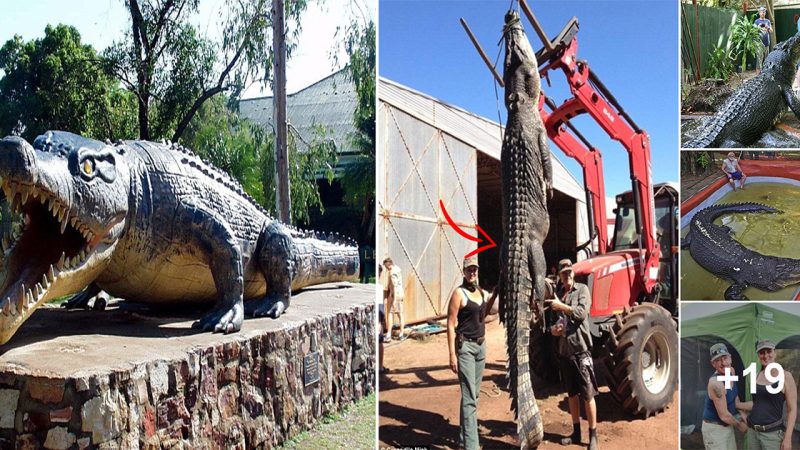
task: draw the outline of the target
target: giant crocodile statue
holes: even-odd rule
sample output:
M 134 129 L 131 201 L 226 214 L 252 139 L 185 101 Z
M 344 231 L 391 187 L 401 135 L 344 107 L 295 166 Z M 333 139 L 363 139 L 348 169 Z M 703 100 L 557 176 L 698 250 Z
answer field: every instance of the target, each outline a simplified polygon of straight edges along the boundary
M 278 317 L 288 307 L 292 290 L 323 282 L 355 279 L 360 264 L 356 245 L 336 236 L 323 236 L 291 228 L 271 218 L 233 179 L 180 145 L 142 141 L 100 142 L 63 131 L 52 131 L 38 137 L 32 145 L 15 135 L 0 140 L 0 181 L 8 205 L 22 216 L 22 231 L 3 238 L 0 260 L 0 345 L 8 341 L 23 322 L 44 302 L 81 291 L 70 300 L 70 306 L 82 306 L 102 290 L 117 297 L 148 303 L 203 303 L 215 306 L 192 326 L 203 330 L 228 333 L 240 330 L 245 315 Z
M 547 199 L 552 183 L 552 170 L 546 132 L 538 110 L 541 87 L 536 58 L 524 31 L 517 12 L 512 10 L 506 14 L 504 32 L 506 54 L 504 64 L 505 103 L 508 113 L 501 153 L 502 209 L 503 242 L 501 248 L 501 260 L 500 289 L 502 313 L 506 329 L 510 390 L 522 448 L 536 448 L 542 440 L 543 428 L 531 381 L 529 353 L 531 319 L 542 321 L 541 309 L 545 293 L 546 262 L 542 246 L 549 229 Z
M 689 233 L 682 241 L 681 248 L 688 248 L 693 259 L 704 268 L 716 276 L 731 283 L 724 293 L 725 300 L 748 300 L 743 292 L 749 285 L 765 291 L 775 291 L 800 282 L 800 259 L 796 259 L 764 255 L 747 248 L 731 237 L 732 231 L 729 227 L 712 223 L 715 219 L 723 215 L 737 213 L 781 213 L 777 209 L 757 203 L 730 203 L 713 205 L 696 213 L 691 220 Z
M 800 53 L 800 33 L 776 45 L 774 49 L 765 59 L 761 73 L 746 82 L 733 93 L 715 115 L 707 120 L 696 137 L 685 144 L 686 148 L 729 148 L 746 146 L 755 142 L 768 130 L 776 124 L 787 107 L 800 119 L 800 101 L 795 97 L 792 86 Z

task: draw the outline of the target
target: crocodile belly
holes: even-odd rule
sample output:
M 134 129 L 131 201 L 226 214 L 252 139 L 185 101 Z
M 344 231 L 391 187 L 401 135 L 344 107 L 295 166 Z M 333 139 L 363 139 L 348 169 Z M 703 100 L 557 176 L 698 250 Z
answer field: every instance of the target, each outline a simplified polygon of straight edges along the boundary
M 181 255 L 168 258 L 159 258 L 155 260 L 138 264 L 115 266 L 111 264 L 97 281 L 102 289 L 114 296 L 137 302 L 159 304 L 196 303 L 213 303 L 217 301 L 218 295 L 211 269 L 206 262 L 192 255 Z M 266 295 L 266 280 L 253 264 L 246 264 L 244 276 L 244 298 L 256 298 Z

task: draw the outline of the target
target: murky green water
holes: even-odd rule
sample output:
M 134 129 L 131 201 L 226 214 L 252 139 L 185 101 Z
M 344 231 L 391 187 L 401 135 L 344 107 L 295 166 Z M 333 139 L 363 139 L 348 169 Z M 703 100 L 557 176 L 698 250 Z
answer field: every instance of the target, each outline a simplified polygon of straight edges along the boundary
M 757 202 L 782 210 L 784 214 L 734 214 L 720 217 L 714 223 L 728 225 L 733 231 L 734 238 L 748 248 L 766 255 L 796 258 L 800 258 L 800 187 L 777 183 L 747 183 L 744 190 L 728 193 L 716 203 Z M 687 250 L 681 250 L 681 300 L 717 300 L 724 299 L 724 291 L 729 287 L 729 283 L 719 279 L 698 265 Z M 744 292 L 747 297 L 754 300 L 791 300 L 800 286 L 798 283 L 776 292 L 767 292 L 751 287 Z M 680 231 L 683 238 L 688 232 L 688 226 Z

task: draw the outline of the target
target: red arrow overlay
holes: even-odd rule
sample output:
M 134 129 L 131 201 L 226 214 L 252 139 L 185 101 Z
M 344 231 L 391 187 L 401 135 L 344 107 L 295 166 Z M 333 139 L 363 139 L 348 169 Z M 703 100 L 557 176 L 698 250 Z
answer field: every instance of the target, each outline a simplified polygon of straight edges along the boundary
M 461 236 L 471 241 L 480 243 L 484 241 L 479 237 L 472 236 L 465 232 L 459 227 L 456 224 L 449 215 L 442 200 L 440 198 L 440 206 L 444 216 L 450 226 Z M 465 259 L 469 257 L 491 248 L 496 247 L 496 244 L 488 234 L 476 223 L 475 227 L 482 236 L 489 241 L 489 243 L 474 250 L 464 256 Z

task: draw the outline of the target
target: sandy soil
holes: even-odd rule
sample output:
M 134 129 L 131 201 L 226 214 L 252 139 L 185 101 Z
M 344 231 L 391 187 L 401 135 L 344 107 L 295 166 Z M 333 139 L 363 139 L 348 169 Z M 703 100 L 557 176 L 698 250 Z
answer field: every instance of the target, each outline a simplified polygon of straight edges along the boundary
M 385 364 L 391 371 L 379 379 L 379 447 L 424 446 L 431 448 L 458 448 L 460 393 L 456 375 L 449 370 L 446 343 L 446 332 L 421 341 L 410 339 L 400 343 L 395 341 L 385 346 Z M 596 398 L 598 409 L 598 431 L 601 449 L 653 449 L 678 448 L 678 396 L 677 391 L 670 406 L 661 414 L 645 419 L 633 419 L 614 401 L 604 384 L 602 364 L 596 364 L 600 386 L 600 395 Z M 480 440 L 484 449 L 516 448 L 512 437 L 516 430 L 505 379 L 506 354 L 503 327 L 495 320 L 487 325 L 487 362 L 478 409 Z M 586 448 L 588 441 L 587 423 L 582 421 L 583 445 L 561 446 L 559 442 L 561 436 L 571 433 L 572 429 L 566 397 L 560 385 L 547 385 L 539 382 L 534 386 L 544 422 L 545 437 L 540 449 L 569 449 Z

